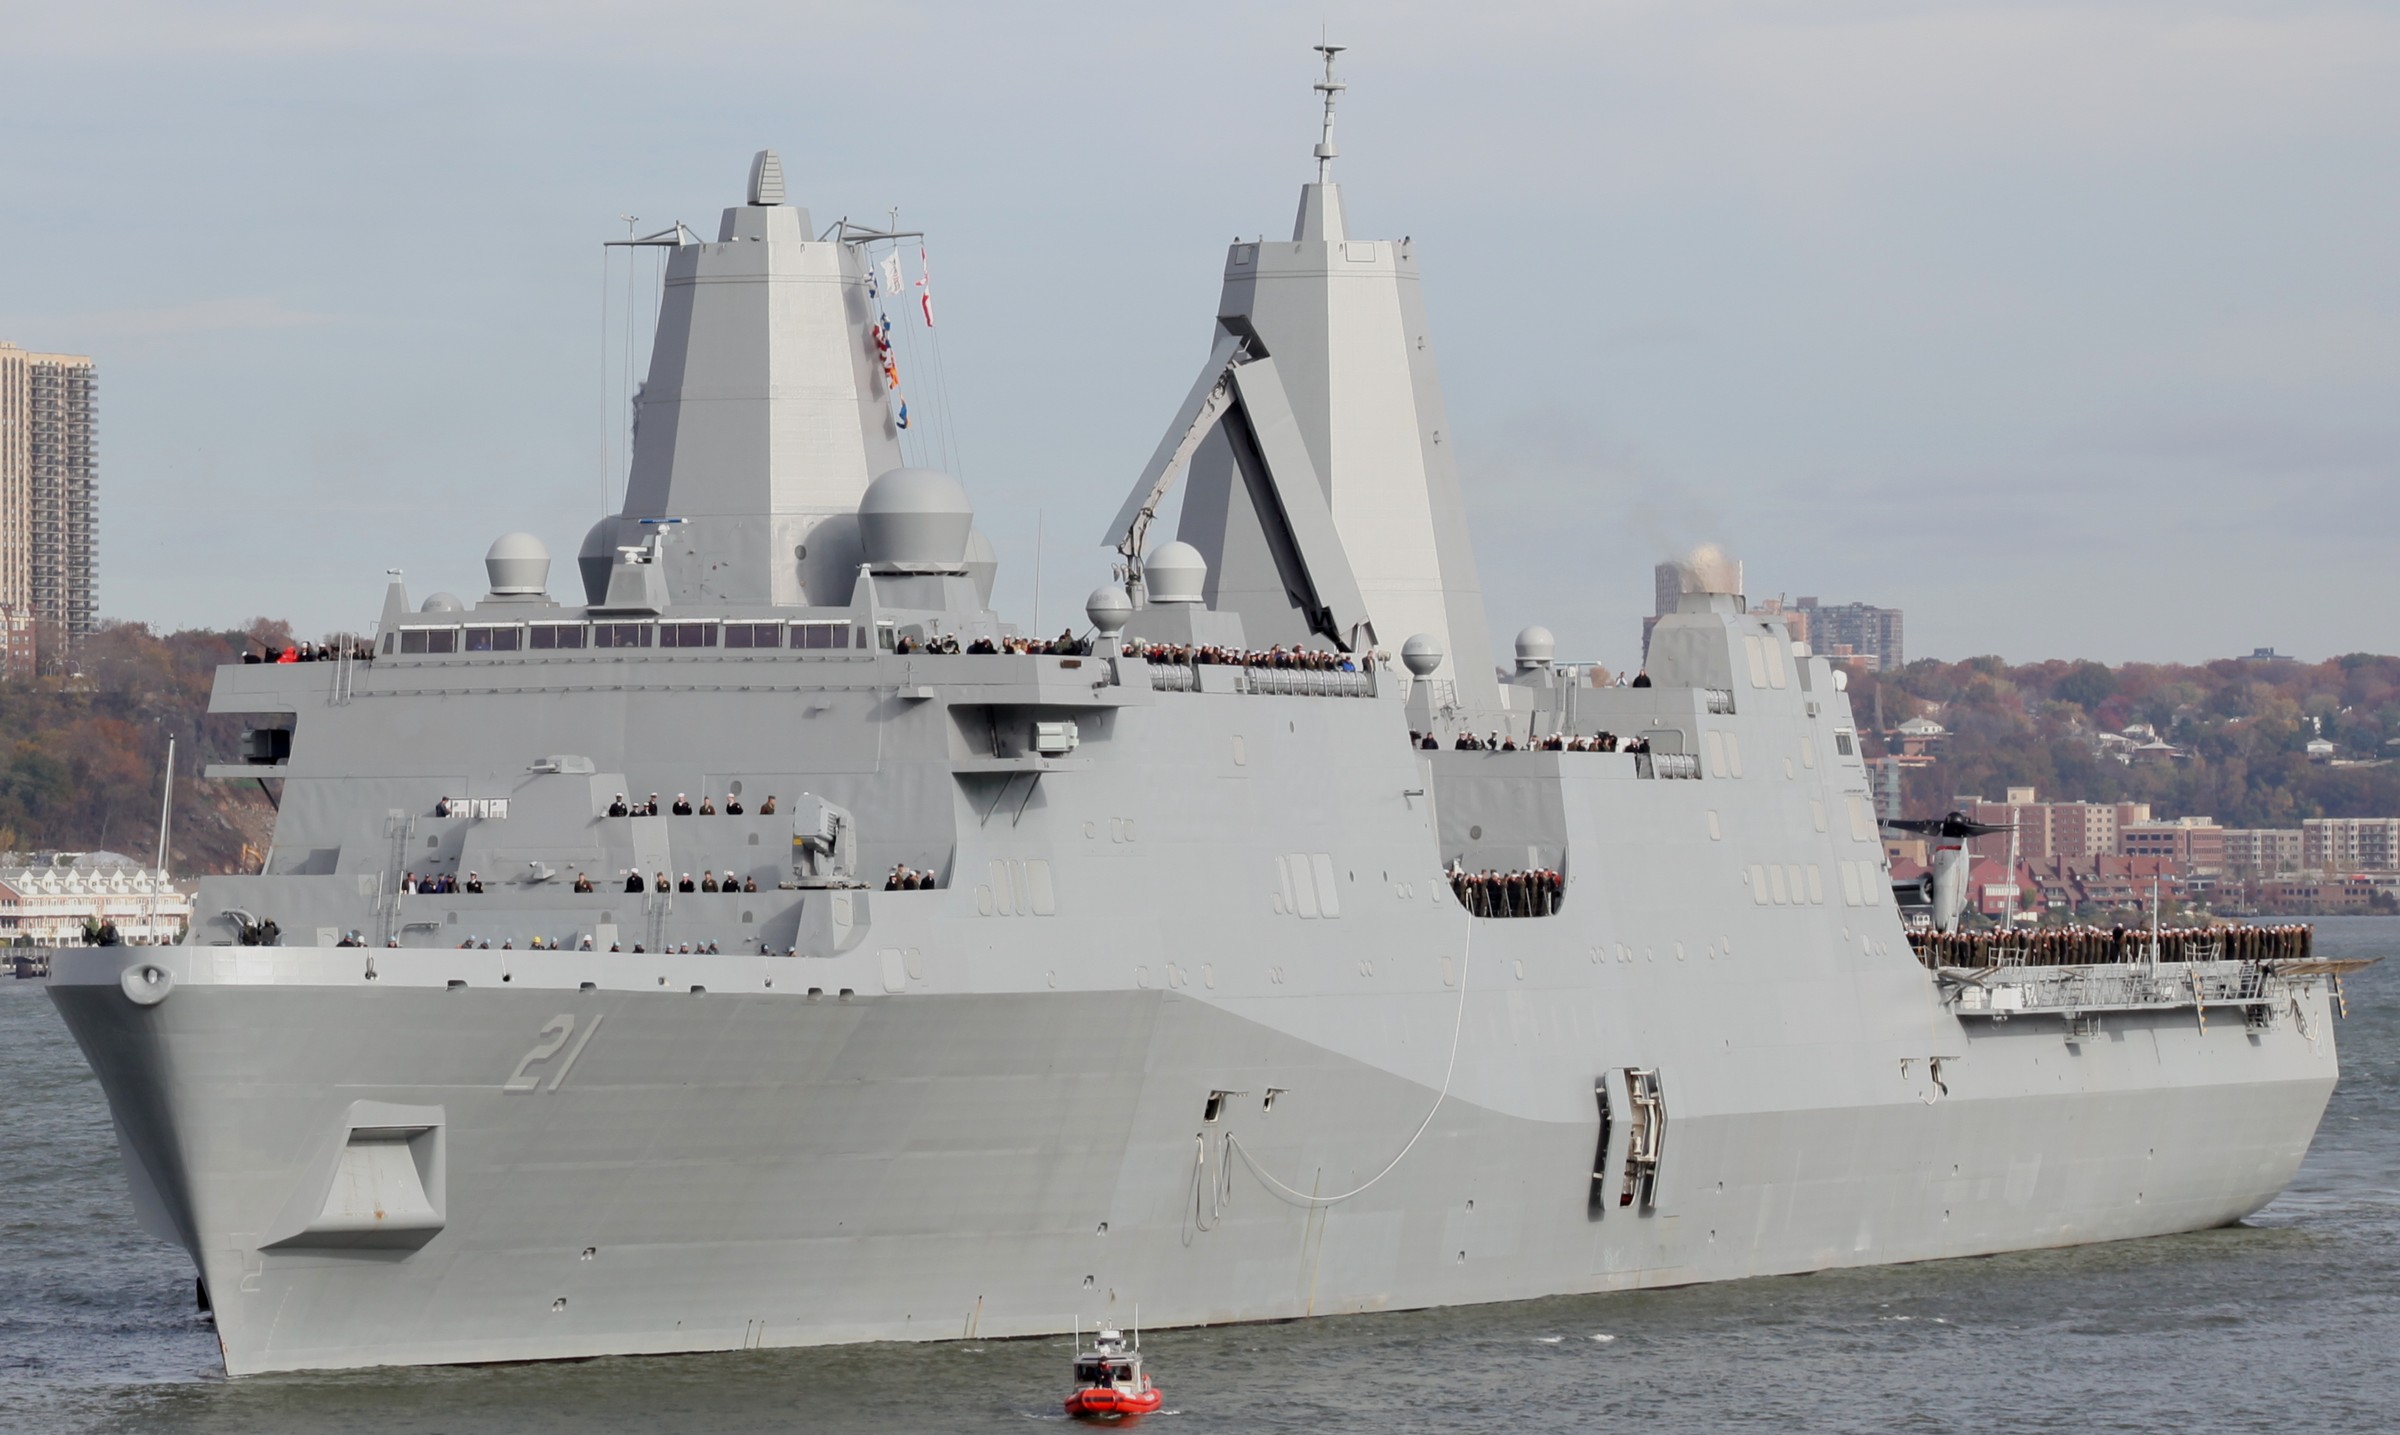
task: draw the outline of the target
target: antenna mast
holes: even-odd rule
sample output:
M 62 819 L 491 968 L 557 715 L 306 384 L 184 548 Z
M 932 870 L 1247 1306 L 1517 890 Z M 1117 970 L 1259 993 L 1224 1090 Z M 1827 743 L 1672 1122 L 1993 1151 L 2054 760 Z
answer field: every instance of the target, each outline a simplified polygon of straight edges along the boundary
M 1335 109 L 1338 96 L 1347 86 L 1337 80 L 1334 73 L 1334 58 L 1348 47 L 1322 43 L 1312 48 L 1324 58 L 1324 77 L 1313 86 L 1323 97 L 1324 108 L 1321 137 L 1314 151 L 1318 164 L 1317 183 L 1324 184 L 1331 183 L 1330 164 L 1338 154 L 1334 139 Z
M 171 733 L 165 763 L 155 877 L 152 886 L 148 926 L 151 945 L 161 945 L 158 922 L 159 893 L 166 883 L 176 739 Z

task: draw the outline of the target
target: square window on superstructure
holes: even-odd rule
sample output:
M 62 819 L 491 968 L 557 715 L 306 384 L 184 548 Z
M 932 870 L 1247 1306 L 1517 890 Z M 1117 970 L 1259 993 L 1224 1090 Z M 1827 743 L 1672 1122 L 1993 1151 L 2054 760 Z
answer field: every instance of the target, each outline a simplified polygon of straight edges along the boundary
M 465 629 L 465 652 L 514 652 L 520 649 L 522 630 L 512 625 L 503 627 L 487 626 L 469 627 Z
M 684 648 L 717 647 L 717 627 L 715 623 L 681 622 L 660 624 L 658 646 L 663 647 Z
M 650 625 L 643 623 L 595 623 L 592 628 L 593 646 L 597 648 L 646 648 L 651 646 Z
M 728 622 L 724 628 L 724 647 L 741 649 L 778 648 L 782 646 L 782 625 L 774 622 Z
M 585 629 L 580 624 L 536 624 L 530 628 L 530 648 L 538 650 L 582 649 L 585 645 Z
M 802 622 L 792 624 L 792 647 L 813 650 L 841 649 L 846 647 L 849 633 L 848 625 L 843 622 Z

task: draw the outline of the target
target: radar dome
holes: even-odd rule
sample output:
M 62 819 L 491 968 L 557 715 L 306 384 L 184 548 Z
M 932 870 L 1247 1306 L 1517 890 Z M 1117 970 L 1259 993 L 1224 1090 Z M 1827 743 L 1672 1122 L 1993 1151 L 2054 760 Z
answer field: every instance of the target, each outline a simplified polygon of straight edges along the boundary
M 579 547 L 577 562 L 588 603 L 596 606 L 605 603 L 611 569 L 617 560 L 622 520 L 616 515 L 601 518 L 592 526 Z
M 545 592 L 550 563 L 548 551 L 539 538 L 525 532 L 512 532 L 502 536 L 491 545 L 485 560 L 491 595 L 496 596 L 540 596 Z
M 1126 592 L 1120 585 L 1110 584 L 1096 589 L 1087 600 L 1086 608 L 1087 616 L 1102 637 L 1112 637 L 1120 633 L 1135 612 Z
M 465 605 L 458 597 L 446 591 L 433 593 L 421 603 L 420 611 L 426 613 L 442 613 L 463 611 Z
M 1401 649 L 1402 664 L 1415 676 L 1421 678 L 1428 677 L 1440 667 L 1446 655 L 1438 640 L 1430 634 L 1420 633 L 1407 638 Z
M 1187 543 L 1175 541 L 1159 546 L 1142 564 L 1142 574 L 1150 601 L 1158 603 L 1201 603 L 1208 566 L 1200 550 Z
M 1714 543 L 1702 543 L 1677 560 L 1681 592 L 1686 594 L 1739 595 L 1744 592 L 1743 564 Z
M 1522 629 L 1515 639 L 1516 660 L 1520 671 L 1547 666 L 1555 656 L 1556 644 L 1554 636 L 1545 626 L 1533 625 Z
M 865 560 L 873 571 L 892 573 L 960 573 L 966 571 L 968 546 L 973 524 L 973 509 L 963 488 L 953 477 L 932 469 L 904 468 L 884 472 L 867 487 L 856 511 Z

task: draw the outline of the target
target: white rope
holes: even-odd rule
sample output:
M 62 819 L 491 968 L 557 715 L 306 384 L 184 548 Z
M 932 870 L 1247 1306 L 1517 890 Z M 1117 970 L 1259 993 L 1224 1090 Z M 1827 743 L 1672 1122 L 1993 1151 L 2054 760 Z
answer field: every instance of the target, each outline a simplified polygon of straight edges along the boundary
M 1449 1057 L 1442 1084 L 1434 1103 L 1400 1152 L 1376 1175 L 1349 1191 L 1329 1196 L 1318 1196 L 1300 1192 L 1284 1184 L 1262 1168 L 1256 1159 L 1228 1132 L 1227 1146 L 1239 1151 L 1252 1173 L 1273 1190 L 1307 1206 L 1326 1206 L 1350 1199 L 1370 1189 L 1399 1165 L 1427 1131 L 1451 1089 L 1463 1028 L 1463 1020 L 1471 963 L 1472 922 L 1470 920 L 1464 955 L 1461 962 L 1457 1008 Z

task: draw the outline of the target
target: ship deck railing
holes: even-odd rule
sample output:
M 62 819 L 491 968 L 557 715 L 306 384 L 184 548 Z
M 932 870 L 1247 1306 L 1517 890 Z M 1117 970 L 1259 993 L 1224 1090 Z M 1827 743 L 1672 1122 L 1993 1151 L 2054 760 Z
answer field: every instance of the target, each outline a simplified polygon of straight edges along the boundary
M 2265 1028 L 2286 1016 L 2306 1021 L 2298 997 L 2328 981 L 2338 1010 L 2347 1013 L 2341 978 L 2372 961 L 2266 961 L 2216 959 L 2154 963 L 2149 961 L 2069 966 L 1942 967 L 1936 971 L 1945 1004 L 1959 1017 L 2001 1023 L 2013 1017 L 2055 1017 L 2067 1022 L 2070 1035 L 2092 1033 L 2101 1015 L 2190 1010 L 2205 1027 L 2209 1007 L 2238 1009 L 2249 1026 Z

